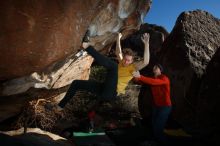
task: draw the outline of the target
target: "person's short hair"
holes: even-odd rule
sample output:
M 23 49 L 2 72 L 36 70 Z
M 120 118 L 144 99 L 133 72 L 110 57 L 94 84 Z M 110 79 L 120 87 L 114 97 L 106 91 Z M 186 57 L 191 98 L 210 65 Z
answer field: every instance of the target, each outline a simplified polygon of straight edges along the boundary
M 162 73 L 164 71 L 163 66 L 161 64 L 158 63 L 154 65 L 157 66 L 161 71 Z
M 123 49 L 123 54 L 126 55 L 133 56 L 134 58 L 134 53 L 130 48 L 127 48 Z

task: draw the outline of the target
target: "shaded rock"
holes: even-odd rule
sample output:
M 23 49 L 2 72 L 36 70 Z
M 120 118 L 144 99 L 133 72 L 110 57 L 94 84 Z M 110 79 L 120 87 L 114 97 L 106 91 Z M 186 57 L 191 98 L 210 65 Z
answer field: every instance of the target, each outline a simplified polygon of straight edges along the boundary
M 220 76 L 219 78 L 220 70 L 220 48 L 219 48 L 209 63 L 207 67 L 207 69 L 206 73 L 203 78 L 201 84 L 199 91 L 198 97 L 198 101 L 196 107 L 196 124 L 198 127 L 199 131 L 202 136 L 210 135 L 210 133 L 213 137 L 213 133 L 214 131 L 216 135 L 220 129 L 219 123 L 220 121 L 217 115 L 219 115 L 220 114 L 220 110 L 219 106 L 220 102 L 219 96 L 220 98 Z
M 1 145 L 6 146 L 6 145 L 9 146 L 23 146 L 22 142 L 20 141 L 19 140 L 19 139 L 13 137 L 3 134 L 0 133 L 0 143 Z
M 15 96 L 11 97 L 7 97 L 7 98 L 2 97 L 0 100 L 0 121 L 3 121 L 20 113 L 20 112 L 24 106 L 24 104 L 26 101 L 25 97 L 24 95 L 18 96 L 18 94 L 15 98 Z M 18 99 L 19 97 L 19 101 Z
M 205 119 L 205 115 L 209 115 L 210 111 L 214 111 L 212 105 L 207 105 L 206 103 L 213 102 L 213 103 L 219 101 L 214 94 L 218 95 L 219 94 L 217 90 L 213 91 L 213 93 L 209 92 L 210 94 L 209 98 L 206 98 L 207 102 L 205 103 L 202 96 L 204 95 L 199 96 L 199 94 L 206 91 L 204 87 L 201 90 L 201 83 L 208 81 L 203 81 L 203 76 L 207 76 L 206 78 L 214 78 L 218 79 L 217 74 L 209 74 L 214 77 L 209 77 L 206 74 L 207 71 L 212 72 L 212 71 L 206 67 L 213 63 L 210 62 L 218 49 L 220 45 L 220 20 L 214 17 L 207 12 L 199 10 L 195 10 L 197 11 L 184 12 L 177 18 L 176 24 L 174 28 L 171 33 L 165 41 L 163 45 L 162 49 L 160 53 L 160 61 L 163 65 L 165 69 L 165 72 L 169 77 L 171 81 L 171 96 L 173 103 L 173 115 L 176 120 L 187 130 L 192 133 L 198 134 L 203 131 L 208 134 L 207 128 L 213 132 L 211 129 L 214 129 L 209 124 L 215 121 L 206 122 L 208 119 L 204 121 L 204 123 L 199 120 Z M 203 130 L 205 124 L 207 126 L 204 131 Z
M 142 42 L 141 38 L 142 34 L 147 33 L 151 34 L 150 35 L 150 40 L 149 44 L 150 50 L 151 55 L 153 55 L 153 57 L 159 53 L 162 47 L 162 45 L 164 41 L 168 36 L 169 34 L 166 30 L 166 29 L 161 26 L 159 26 L 152 24 L 144 23 L 146 24 L 142 24 L 139 30 L 133 34 L 131 35 L 122 42 L 122 46 L 126 48 L 127 47 L 131 48 L 137 52 L 140 57 L 143 53 L 144 49 L 144 45 Z

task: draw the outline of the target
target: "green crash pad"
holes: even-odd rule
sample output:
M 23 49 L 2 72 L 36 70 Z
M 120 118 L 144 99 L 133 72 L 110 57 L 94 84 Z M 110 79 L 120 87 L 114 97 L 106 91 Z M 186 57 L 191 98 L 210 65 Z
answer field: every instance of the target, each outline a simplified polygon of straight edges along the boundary
M 76 137 L 83 137 L 92 136 L 96 136 L 105 135 L 105 132 L 73 132 L 73 136 Z
M 106 134 L 104 131 L 99 131 L 101 132 L 73 132 L 73 134 L 74 140 L 77 146 L 90 146 L 94 145 L 101 146 L 115 146 L 115 145 L 111 140 Z

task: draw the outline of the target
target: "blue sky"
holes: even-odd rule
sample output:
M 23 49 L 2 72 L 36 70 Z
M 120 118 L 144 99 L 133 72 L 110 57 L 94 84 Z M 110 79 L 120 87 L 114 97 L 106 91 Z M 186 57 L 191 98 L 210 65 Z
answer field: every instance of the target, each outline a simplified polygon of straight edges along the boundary
M 152 3 L 150 11 L 149 11 L 144 20 L 146 22 L 152 24 L 156 24 L 165 27 L 168 32 L 170 32 L 174 26 L 177 18 L 181 12 L 185 11 L 189 11 L 199 9 L 207 11 L 213 15 L 214 16 L 220 19 L 220 0 L 152 0 Z

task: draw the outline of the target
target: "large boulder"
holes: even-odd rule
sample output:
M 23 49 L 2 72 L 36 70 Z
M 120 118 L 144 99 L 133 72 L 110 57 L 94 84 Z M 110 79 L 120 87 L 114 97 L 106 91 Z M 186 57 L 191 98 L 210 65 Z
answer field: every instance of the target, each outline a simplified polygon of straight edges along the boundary
M 0 67 L 2 71 L 0 74 L 0 80 L 2 81 L 0 85 L 0 95 L 11 95 L 26 92 L 30 87 L 39 88 L 58 88 L 67 85 L 73 80 L 83 77 L 76 78 L 78 72 L 72 65 L 74 66 L 75 57 L 74 55 L 80 47 L 83 36 L 86 35 L 90 36 L 92 42 L 97 50 L 101 50 L 110 44 L 114 42 L 118 31 L 122 31 L 126 35 L 135 31 L 140 27 L 144 16 L 150 8 L 151 0 L 137 1 L 128 0 L 128 1 L 121 0 L 117 1 L 86 1 L 86 3 L 79 0 L 74 2 L 67 0 L 60 2 L 55 1 L 33 2 L 28 2 L 24 1 L 19 1 L 1 2 L 0 6 L 2 6 L 0 18 L 2 20 L 0 26 L 3 35 L 1 36 L 0 43 L 1 54 L 0 59 L 1 64 Z M 84 72 L 90 66 L 92 61 L 91 59 L 83 60 L 86 64 L 79 67 L 80 72 Z M 15 20 L 19 20 L 16 25 L 11 22 Z M 60 82 L 60 81 L 64 76 L 65 80 Z
M 218 60 L 213 58 L 213 57 L 220 46 L 220 20 L 216 18 L 207 12 L 199 10 L 194 11 L 184 12 L 178 17 L 174 28 L 171 33 L 164 43 L 162 49 L 160 53 L 160 61 L 164 66 L 165 72 L 169 77 L 171 81 L 171 93 L 173 104 L 173 115 L 176 120 L 187 130 L 192 133 L 198 134 L 202 131 L 208 134 L 208 130 L 214 132 L 213 126 L 209 125 L 215 121 L 207 122 L 209 118 L 209 114 L 215 111 L 212 104 L 208 105 L 207 103 L 217 103 L 218 99 L 215 95 L 219 95 L 219 91 L 215 89 L 211 89 L 212 85 L 209 81 L 213 80 L 214 78 L 218 79 L 218 75 L 211 72 L 216 70 L 218 67 L 215 62 L 211 63 L 211 59 Z M 206 89 L 206 84 L 207 84 L 208 91 Z M 206 93 L 210 94 L 208 97 Z M 206 126 L 205 131 L 203 128 Z M 204 92 L 204 95 L 200 94 Z M 205 120 L 202 123 L 201 120 Z M 200 86 L 203 84 L 203 87 Z M 206 66 L 210 66 L 209 68 Z

